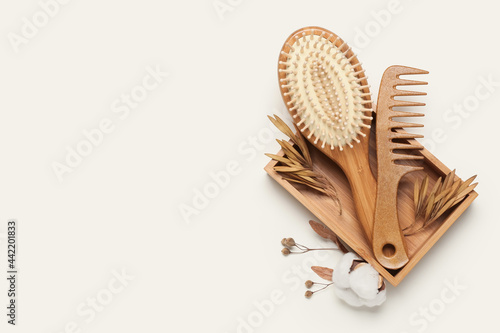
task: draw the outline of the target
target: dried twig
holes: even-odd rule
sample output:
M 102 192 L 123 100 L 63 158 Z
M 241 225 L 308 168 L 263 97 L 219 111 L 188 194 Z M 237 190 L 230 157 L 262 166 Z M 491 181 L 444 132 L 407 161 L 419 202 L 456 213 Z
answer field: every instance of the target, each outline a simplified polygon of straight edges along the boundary
M 272 123 L 282 132 L 289 137 L 293 145 L 289 142 L 285 140 L 277 140 L 284 152 L 284 156 L 280 156 L 273 154 L 267 154 L 265 155 L 280 163 L 275 166 L 274 170 L 278 172 L 282 175 L 284 180 L 305 185 L 332 198 L 339 205 L 339 214 L 342 215 L 342 206 L 334 186 L 322 172 L 314 169 L 311 157 L 305 140 L 296 126 L 297 135 L 287 126 L 285 122 L 276 115 L 274 117 L 268 116 Z
M 429 180 L 427 174 L 422 181 L 416 179 L 414 189 L 415 222 L 403 230 L 406 236 L 412 235 L 421 231 L 431 225 L 436 221 L 447 211 L 462 201 L 477 185 L 477 183 L 472 184 L 476 177 L 474 176 L 465 181 L 455 180 L 455 169 L 446 176 L 444 180 L 440 177 L 436 182 L 430 192 L 428 192 Z M 417 225 L 421 225 L 419 229 L 414 230 Z

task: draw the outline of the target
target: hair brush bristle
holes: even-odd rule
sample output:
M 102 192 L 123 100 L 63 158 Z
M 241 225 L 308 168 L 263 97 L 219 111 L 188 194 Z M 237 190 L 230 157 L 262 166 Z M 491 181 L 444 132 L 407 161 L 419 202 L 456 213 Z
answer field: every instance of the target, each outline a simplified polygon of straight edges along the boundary
M 368 120 L 372 119 L 370 94 L 367 89 L 366 78 L 359 62 L 353 64 L 352 60 L 356 58 L 350 47 L 338 37 L 332 33 L 319 29 L 310 28 L 301 31 L 295 38 L 289 39 L 283 48 L 280 59 L 279 69 L 280 75 L 280 86 L 288 108 L 292 114 L 296 123 L 303 133 L 307 128 L 309 132 L 307 136 L 315 144 L 321 143 L 321 147 L 329 146 L 333 150 L 336 146 L 342 151 L 344 146 L 353 147 L 353 142 L 359 142 L 358 135 L 365 136 L 363 128 L 370 128 Z

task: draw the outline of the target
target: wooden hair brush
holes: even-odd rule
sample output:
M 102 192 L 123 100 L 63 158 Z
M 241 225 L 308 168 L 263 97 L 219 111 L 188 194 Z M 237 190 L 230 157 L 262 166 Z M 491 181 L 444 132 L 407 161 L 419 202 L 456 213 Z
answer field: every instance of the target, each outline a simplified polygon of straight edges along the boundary
M 311 143 L 339 166 L 348 178 L 352 191 L 357 214 L 369 242 L 371 243 L 376 191 L 376 182 L 369 166 L 368 153 L 372 106 L 370 90 L 361 64 L 349 46 L 339 37 L 330 31 L 317 27 L 307 27 L 294 32 L 286 41 L 280 53 L 278 71 L 280 87 L 283 99 L 298 128 Z

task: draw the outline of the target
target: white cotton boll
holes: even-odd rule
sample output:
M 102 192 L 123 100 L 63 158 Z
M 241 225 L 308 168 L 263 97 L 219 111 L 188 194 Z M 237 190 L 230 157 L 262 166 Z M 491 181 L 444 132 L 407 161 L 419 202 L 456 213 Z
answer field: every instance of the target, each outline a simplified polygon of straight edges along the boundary
M 338 297 L 344 301 L 348 304 L 354 307 L 360 307 L 364 305 L 362 300 L 355 294 L 353 290 L 349 289 L 341 288 L 335 285 L 334 286 L 334 291 L 337 297 Z
M 350 273 L 349 280 L 351 289 L 360 297 L 367 300 L 372 300 L 378 295 L 379 274 L 370 264 L 366 264 L 358 267 Z
M 370 265 L 366 263 L 359 266 L 351 272 L 351 268 L 354 260 L 361 260 L 355 253 L 349 252 L 342 257 L 334 269 L 332 277 L 334 292 L 337 296 L 351 306 L 356 307 L 366 306 L 371 307 L 378 306 L 385 302 L 386 298 L 386 290 L 378 292 L 379 277 L 379 273 Z
M 385 302 L 386 298 L 386 288 L 378 293 L 374 299 L 370 300 L 366 300 L 365 299 L 364 304 L 369 307 L 379 306 Z
M 360 258 L 354 253 L 348 251 L 341 259 L 337 264 L 333 271 L 332 280 L 335 286 L 346 289 L 350 287 L 349 277 L 350 269 L 352 265 L 352 261 Z

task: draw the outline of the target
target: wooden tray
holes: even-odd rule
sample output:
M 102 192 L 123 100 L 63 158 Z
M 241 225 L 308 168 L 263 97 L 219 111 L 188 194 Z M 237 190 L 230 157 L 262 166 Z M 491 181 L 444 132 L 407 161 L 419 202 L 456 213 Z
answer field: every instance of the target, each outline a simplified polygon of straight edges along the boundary
M 386 269 L 378 263 L 373 254 L 371 247 L 365 238 L 363 230 L 356 216 L 351 190 L 347 179 L 342 171 L 337 165 L 311 145 L 308 144 L 314 165 L 326 174 L 336 188 L 343 208 L 343 214 L 339 215 L 337 206 L 331 199 L 301 184 L 291 183 L 282 179 L 281 175 L 275 172 L 273 168 L 277 163 L 273 160 L 265 167 L 265 171 L 309 210 L 313 214 L 333 231 L 360 256 L 368 262 L 386 279 L 394 286 L 398 285 L 417 263 L 429 250 L 467 208 L 478 195 L 474 190 L 466 196 L 464 200 L 423 231 L 413 235 L 405 237 L 407 243 L 409 260 L 408 264 L 401 269 L 394 271 Z M 413 193 L 413 185 L 416 178 L 422 179 L 427 173 L 429 177 L 429 187 L 430 189 L 438 178 L 446 176 L 451 170 L 442 163 L 426 149 L 416 153 L 423 155 L 424 170 L 410 173 L 401 180 L 398 196 L 398 210 L 400 223 L 403 228 L 412 223 L 414 214 Z M 375 134 L 372 129 L 370 156 L 370 162 L 372 170 L 376 171 Z M 284 155 L 281 150 L 278 155 Z

